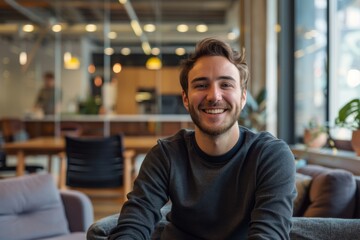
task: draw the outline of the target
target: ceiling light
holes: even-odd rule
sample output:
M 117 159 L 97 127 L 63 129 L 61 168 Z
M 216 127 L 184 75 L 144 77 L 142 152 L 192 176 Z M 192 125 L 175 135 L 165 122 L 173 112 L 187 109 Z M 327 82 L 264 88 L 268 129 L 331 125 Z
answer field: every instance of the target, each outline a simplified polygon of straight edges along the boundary
M 96 69 L 95 65 L 94 64 L 90 64 L 88 67 L 88 72 L 92 74 L 95 73 Z
M 112 31 L 108 33 L 108 38 L 111 39 L 116 39 L 117 37 L 117 33 L 113 31 Z
M 127 0 L 120 0 L 118 1 L 122 4 L 126 4 Z
M 121 54 L 126 56 L 130 54 L 131 53 L 131 49 L 129 48 L 122 48 L 120 52 L 121 52 Z
M 177 26 L 177 31 L 180 32 L 187 32 L 189 28 L 188 25 L 184 24 L 181 24 Z
M 79 69 L 80 65 L 80 62 L 78 58 L 74 56 L 72 56 L 70 60 L 65 62 L 64 65 L 65 69 L 70 69 L 72 70 Z
M 96 87 L 100 87 L 102 85 L 103 81 L 102 77 L 100 76 L 96 76 L 94 79 L 94 84 Z
M 34 30 L 34 25 L 30 24 L 25 24 L 27 25 L 24 25 L 22 29 L 23 29 L 24 32 L 33 32 Z
M 146 68 L 150 70 L 157 70 L 161 69 L 162 65 L 162 63 L 160 59 L 160 58 L 153 56 L 155 57 L 151 57 L 147 60 L 146 64 Z
M 114 49 L 110 47 L 108 47 L 104 49 L 104 53 L 107 55 L 112 55 L 114 53 Z
M 148 55 L 151 53 L 151 48 L 149 43 L 147 42 L 143 42 L 142 44 L 142 48 L 145 54 Z
M 131 20 L 131 23 L 130 23 L 133 30 L 136 36 L 138 36 L 138 37 L 142 35 L 142 30 L 138 21 L 136 20 Z
M 153 24 L 148 24 L 144 25 L 144 30 L 147 32 L 154 32 L 156 30 L 156 26 Z
M 21 65 L 25 65 L 27 62 L 27 53 L 25 52 L 20 52 L 19 58 L 19 62 Z
M 200 24 L 196 26 L 196 31 L 201 33 L 209 31 L 208 30 L 208 26 L 204 24 Z
M 97 26 L 94 24 L 87 24 L 85 28 L 87 32 L 95 32 L 97 30 Z
M 113 72 L 116 73 L 120 73 L 122 69 L 122 67 L 120 63 L 115 63 L 113 66 Z
M 60 32 L 62 30 L 62 26 L 59 24 L 54 24 L 52 27 L 52 31 L 55 32 Z
M 183 48 L 176 48 L 175 52 L 176 54 L 176 55 L 180 56 L 185 54 L 186 52 L 187 51 Z
M 73 55 L 69 52 L 65 52 L 63 58 L 64 59 L 64 63 L 70 61 L 72 56 Z
M 160 53 L 160 49 L 156 47 L 154 48 L 152 48 L 151 53 L 153 55 L 159 55 Z

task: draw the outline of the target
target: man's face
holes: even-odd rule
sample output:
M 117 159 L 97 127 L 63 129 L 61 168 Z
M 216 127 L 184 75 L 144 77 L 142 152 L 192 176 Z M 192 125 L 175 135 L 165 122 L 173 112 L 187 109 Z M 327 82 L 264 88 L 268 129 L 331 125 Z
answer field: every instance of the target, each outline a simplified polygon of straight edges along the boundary
M 245 104 L 246 100 L 246 90 L 242 91 L 240 85 L 240 75 L 238 69 L 224 57 L 218 56 L 209 56 L 198 59 L 193 68 L 190 70 L 188 78 L 189 83 L 187 96 L 183 91 L 183 102 L 185 107 L 189 112 L 194 123 L 199 130 L 204 133 L 209 135 L 216 136 L 226 132 L 236 124 L 241 111 Z

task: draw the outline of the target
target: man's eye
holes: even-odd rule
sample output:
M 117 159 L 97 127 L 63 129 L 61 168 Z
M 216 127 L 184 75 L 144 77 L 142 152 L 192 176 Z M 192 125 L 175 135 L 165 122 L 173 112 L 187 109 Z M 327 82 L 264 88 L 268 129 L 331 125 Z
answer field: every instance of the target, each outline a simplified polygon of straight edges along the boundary
M 202 89 L 206 88 L 206 84 L 198 84 L 194 86 L 196 87 L 194 88 L 198 89 Z
M 224 83 L 223 82 L 222 87 L 227 88 L 228 88 L 233 86 L 229 83 Z

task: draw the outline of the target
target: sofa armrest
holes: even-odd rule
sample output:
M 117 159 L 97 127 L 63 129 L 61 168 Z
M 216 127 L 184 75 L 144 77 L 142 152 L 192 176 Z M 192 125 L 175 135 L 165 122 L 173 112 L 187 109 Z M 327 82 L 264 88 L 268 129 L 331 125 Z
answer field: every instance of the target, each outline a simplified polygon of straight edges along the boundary
M 119 212 L 118 214 L 114 214 L 101 219 L 100 219 L 92 224 L 88 230 L 87 235 L 87 240 L 106 240 L 112 229 L 116 227 L 117 225 L 118 220 L 119 216 Z M 158 222 L 151 236 L 151 240 L 158 240 L 160 239 L 161 233 L 168 222 L 166 218 L 167 213 L 171 210 L 171 203 L 169 202 L 161 208 L 162 219 Z
M 87 232 L 87 240 L 106 240 L 111 230 L 116 227 L 119 216 L 119 214 L 115 214 L 108 216 L 101 219 L 93 223 L 89 228 Z
M 86 232 L 89 227 L 94 221 L 94 216 L 93 207 L 91 202 L 89 198 L 84 194 L 78 191 L 72 190 L 61 190 L 60 192 L 61 198 L 63 202 L 66 216 L 68 221 L 69 227 L 70 232 Z

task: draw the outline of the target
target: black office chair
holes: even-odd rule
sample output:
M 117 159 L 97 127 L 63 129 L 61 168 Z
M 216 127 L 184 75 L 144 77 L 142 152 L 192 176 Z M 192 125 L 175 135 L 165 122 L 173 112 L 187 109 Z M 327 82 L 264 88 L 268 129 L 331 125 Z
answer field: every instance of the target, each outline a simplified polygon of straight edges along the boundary
M 123 185 L 124 163 L 124 157 L 123 155 L 124 149 L 122 141 L 122 135 L 116 135 L 114 136 L 99 138 L 80 138 L 67 136 L 65 137 L 67 162 L 66 179 L 66 185 L 71 187 L 86 188 L 110 188 L 119 187 Z

